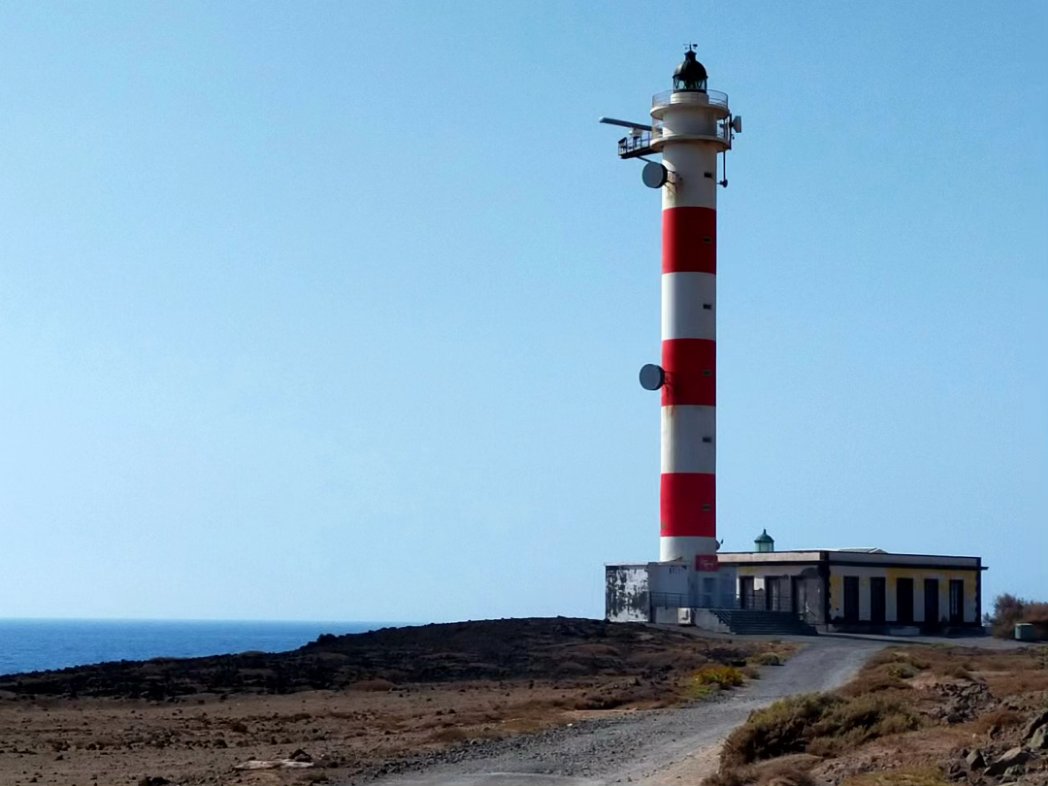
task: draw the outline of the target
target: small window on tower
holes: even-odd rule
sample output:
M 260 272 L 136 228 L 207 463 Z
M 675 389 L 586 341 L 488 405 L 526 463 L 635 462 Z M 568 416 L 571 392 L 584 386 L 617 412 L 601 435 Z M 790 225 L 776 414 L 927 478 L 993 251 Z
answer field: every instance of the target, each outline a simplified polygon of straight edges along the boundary
M 702 442 L 705 443 L 712 443 L 712 437 L 708 436 L 704 436 L 703 438 L 702 436 Z
M 707 503 L 702 505 L 702 511 L 707 512 L 713 511 L 712 510 L 712 505 Z
M 712 310 L 713 306 L 709 303 L 704 303 L 703 306 L 702 306 L 704 310 Z
M 703 238 L 703 242 L 707 244 L 712 244 L 713 240 L 711 236 L 704 236 Z
M 711 377 L 713 372 L 709 369 L 705 369 L 704 371 L 703 369 L 703 376 L 707 377 Z

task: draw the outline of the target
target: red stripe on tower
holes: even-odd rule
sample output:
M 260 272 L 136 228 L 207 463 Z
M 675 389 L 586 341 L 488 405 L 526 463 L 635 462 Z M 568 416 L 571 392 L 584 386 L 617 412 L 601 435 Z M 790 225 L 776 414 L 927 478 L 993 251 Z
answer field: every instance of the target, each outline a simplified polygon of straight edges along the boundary
M 716 534 L 715 513 L 715 475 L 703 473 L 664 473 L 660 479 L 661 537 L 705 537 L 714 538 Z
M 662 389 L 662 402 L 663 406 L 687 405 L 716 406 L 716 344 L 714 340 L 704 339 L 679 338 L 663 340 L 662 345 L 662 365 L 667 379 Z
M 662 225 L 663 250 L 662 255 L 662 273 L 685 272 L 695 272 L 716 273 L 716 210 L 704 207 L 672 207 L 663 210 Z

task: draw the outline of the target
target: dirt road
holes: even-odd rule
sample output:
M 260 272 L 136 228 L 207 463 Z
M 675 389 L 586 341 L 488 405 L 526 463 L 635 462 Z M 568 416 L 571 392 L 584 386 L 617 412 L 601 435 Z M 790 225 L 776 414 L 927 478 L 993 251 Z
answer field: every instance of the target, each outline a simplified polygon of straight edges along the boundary
M 724 738 L 755 709 L 792 694 L 833 689 L 847 681 L 873 653 L 886 646 L 887 642 L 825 637 L 800 639 L 806 646 L 782 667 L 764 667 L 762 678 L 717 699 L 677 709 L 637 712 L 614 719 L 585 722 L 529 736 L 521 736 L 443 755 L 417 765 L 413 771 L 398 773 L 373 782 L 373 786 L 589 786 L 626 782 L 657 786 L 694 782 L 715 770 L 717 751 Z

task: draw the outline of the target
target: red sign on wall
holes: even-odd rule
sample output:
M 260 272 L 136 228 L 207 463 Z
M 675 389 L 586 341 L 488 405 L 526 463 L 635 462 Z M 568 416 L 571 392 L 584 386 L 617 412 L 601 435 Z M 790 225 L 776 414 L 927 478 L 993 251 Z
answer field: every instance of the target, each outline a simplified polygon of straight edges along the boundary
M 718 559 L 716 555 L 697 555 L 695 559 L 695 571 L 712 572 L 717 572 L 719 568 Z

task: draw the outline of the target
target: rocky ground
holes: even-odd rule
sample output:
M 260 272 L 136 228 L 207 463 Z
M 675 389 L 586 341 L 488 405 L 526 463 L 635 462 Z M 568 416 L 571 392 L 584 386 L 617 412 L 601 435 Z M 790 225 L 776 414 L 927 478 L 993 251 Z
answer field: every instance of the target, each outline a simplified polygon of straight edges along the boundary
M 592 619 L 496 620 L 323 638 L 295 652 L 116 664 L 0 678 L 0 784 L 287 784 L 322 783 L 429 786 L 468 784 L 475 786 L 589 786 L 617 781 L 660 786 L 734 786 L 1000 786 L 1017 783 L 1048 786 L 1048 647 L 985 649 L 942 645 L 900 647 L 872 639 L 823 636 L 792 642 L 737 639 L 685 629 L 606 624 Z M 780 712 L 754 737 L 762 713 Z
M 384 630 L 349 636 L 326 636 L 294 652 L 108 664 L 50 672 L 0 677 L 0 784 L 177 784 L 346 782 L 466 758 L 503 739 L 602 721 L 680 703 L 693 695 L 695 671 L 722 664 L 742 664 L 769 645 L 697 636 L 692 631 L 559 618 L 487 621 Z
M 1007 784 L 1048 785 L 1048 646 L 992 649 L 938 645 L 889 648 L 871 658 L 855 679 L 834 694 L 812 697 L 795 697 L 756 714 L 729 736 L 722 751 L 720 772 L 706 781 L 706 786 L 740 786 L 751 783 L 785 786 L 947 786 L 953 784 L 996 786 Z

